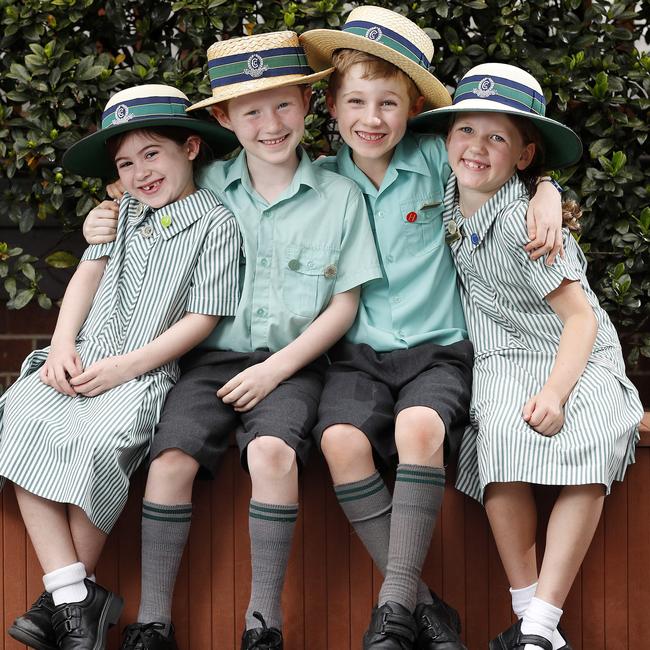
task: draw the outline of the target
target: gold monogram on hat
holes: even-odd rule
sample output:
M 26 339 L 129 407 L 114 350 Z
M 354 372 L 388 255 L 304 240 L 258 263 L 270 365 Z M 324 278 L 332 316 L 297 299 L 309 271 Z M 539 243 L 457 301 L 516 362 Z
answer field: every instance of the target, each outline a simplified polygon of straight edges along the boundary
M 203 107 L 240 96 L 272 88 L 300 84 L 310 84 L 330 74 L 332 68 L 328 66 L 321 66 L 316 73 L 310 65 L 296 33 L 289 31 L 283 31 L 255 35 L 215 42 L 208 50 L 208 69 L 212 92 L 212 97 L 191 106 L 188 110 Z

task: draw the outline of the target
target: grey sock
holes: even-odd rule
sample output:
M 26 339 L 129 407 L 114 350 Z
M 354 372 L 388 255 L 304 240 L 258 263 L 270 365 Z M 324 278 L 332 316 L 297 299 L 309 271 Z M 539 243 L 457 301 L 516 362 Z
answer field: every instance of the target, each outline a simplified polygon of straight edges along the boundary
M 368 477 L 355 482 L 335 486 L 335 492 L 342 509 L 381 573 L 385 575 L 387 563 L 390 534 L 390 517 L 392 502 L 391 496 L 382 478 L 377 471 Z M 430 604 L 432 600 L 429 589 L 423 581 L 419 579 L 417 593 L 417 603 L 425 603 Z
M 249 531 L 251 546 L 252 582 L 250 602 L 246 614 L 246 629 L 261 627 L 260 621 L 252 615 L 257 611 L 263 616 L 267 626 L 282 629 L 281 597 L 298 511 L 298 504 L 288 505 L 266 504 L 251 500 L 249 511 Z
M 160 622 L 166 624 L 165 633 L 169 632 L 173 591 L 180 563 L 190 530 L 192 510 L 192 504 L 166 505 L 143 501 L 142 528 L 142 574 L 140 607 L 137 620 L 141 623 Z
M 444 468 L 434 468 L 426 466 L 398 464 L 393 500 L 387 570 L 385 579 L 380 591 L 378 602 L 381 606 L 388 601 L 395 601 L 413 612 L 417 603 L 418 582 L 430 543 L 436 518 L 438 513 L 444 492 L 445 472 Z

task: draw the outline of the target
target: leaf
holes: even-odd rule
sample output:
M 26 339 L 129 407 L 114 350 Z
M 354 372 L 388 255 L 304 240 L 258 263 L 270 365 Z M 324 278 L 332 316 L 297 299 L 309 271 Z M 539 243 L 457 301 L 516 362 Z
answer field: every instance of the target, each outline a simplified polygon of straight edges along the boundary
M 66 251 L 57 251 L 45 257 L 45 262 L 50 266 L 54 268 L 70 268 L 76 266 L 80 260 L 70 252 Z
M 36 291 L 34 288 L 19 290 L 12 299 L 7 302 L 7 309 L 20 309 L 27 305 L 31 300 L 34 296 Z
M 611 138 L 603 138 L 595 141 L 591 144 L 589 148 L 590 154 L 592 159 L 594 159 L 605 154 L 611 150 L 615 143 Z

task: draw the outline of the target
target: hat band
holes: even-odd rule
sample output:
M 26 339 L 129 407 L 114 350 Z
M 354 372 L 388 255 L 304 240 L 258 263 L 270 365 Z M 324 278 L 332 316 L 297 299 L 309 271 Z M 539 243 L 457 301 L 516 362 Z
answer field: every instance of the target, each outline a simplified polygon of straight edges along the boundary
M 490 101 L 526 112 L 541 116 L 545 116 L 545 97 L 528 86 L 503 78 L 495 76 L 471 76 L 462 79 L 454 95 L 453 106 L 463 101 L 479 99 Z
M 309 66 L 303 49 L 299 47 L 287 47 L 258 51 L 254 53 L 248 52 L 213 59 L 208 62 L 208 70 L 212 89 L 255 79 L 292 75 L 309 75 L 314 73 Z
M 382 44 L 405 56 L 424 69 L 428 71 L 430 66 L 430 62 L 423 52 L 419 49 L 410 41 L 398 33 L 386 27 L 364 21 L 352 21 L 345 23 L 342 31 L 367 38 L 371 40 Z
M 185 111 L 191 102 L 183 98 L 170 96 L 161 96 L 127 100 L 114 105 L 103 111 L 101 129 L 135 120 L 140 120 L 152 117 L 165 117 L 176 116 L 188 117 Z

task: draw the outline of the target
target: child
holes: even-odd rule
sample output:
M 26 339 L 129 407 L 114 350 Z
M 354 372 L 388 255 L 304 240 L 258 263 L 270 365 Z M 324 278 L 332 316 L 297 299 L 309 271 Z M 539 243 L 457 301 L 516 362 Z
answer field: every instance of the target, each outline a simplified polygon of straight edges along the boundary
M 511 588 L 513 608 L 520 620 L 490 643 L 490 649 L 554 650 L 571 647 L 557 630 L 564 602 L 592 538 L 613 480 L 622 480 L 628 464 L 633 461 L 642 409 L 636 390 L 627 378 L 616 332 L 586 281 L 584 256 L 567 229 L 564 233 L 565 259 L 557 258 L 552 266 L 532 261 L 520 250 L 526 240 L 525 215 L 531 192 L 530 180 L 543 169 L 562 168 L 580 159 L 581 142 L 572 130 L 544 116 L 545 104 L 541 87 L 531 75 L 512 65 L 489 63 L 473 67 L 460 81 L 452 106 L 421 115 L 415 122 L 417 128 L 429 128 L 453 117 L 447 139 L 449 162 L 454 174 L 448 183 L 445 218 L 448 231 L 457 236 L 450 246 L 462 282 L 461 295 L 476 355 L 470 426 L 464 436 L 460 453 L 457 487 L 484 503 Z M 546 546 L 538 579 L 535 549 L 537 514 L 531 484 L 562 485 L 549 520 Z
M 233 429 L 239 424 L 237 438 L 243 466 L 251 474 L 252 488 L 249 516 L 252 563 L 252 587 L 241 648 L 283 648 L 280 599 L 298 508 L 298 470 L 305 462 L 316 417 L 325 364 L 323 354 L 351 325 L 356 314 L 360 285 L 381 275 L 361 192 L 351 181 L 313 165 L 300 146 L 311 92 L 308 84 L 329 74 L 330 70 L 312 74 L 294 32 L 279 32 L 216 42 L 208 51 L 213 97 L 191 107 L 212 106 L 216 118 L 235 133 L 244 149 L 235 160 L 210 165 L 199 182 L 216 191 L 235 214 L 243 235 L 246 267 L 237 316 L 223 321 L 201 347 L 184 359 L 181 379 L 168 398 L 155 440 L 143 511 L 143 581 L 139 621 L 128 630 L 122 648 L 177 648 L 170 633 L 171 594 L 190 524 L 192 483 L 199 469 L 213 475 Z M 102 232 L 102 217 L 111 217 L 110 205 L 105 205 L 87 218 L 86 232 L 89 237 Z
M 300 38 L 308 53 L 321 65 L 334 64 L 327 101 L 345 144 L 335 158 L 323 164 L 356 181 L 364 194 L 371 218 L 383 273 L 382 278 L 363 286 L 357 319 L 345 339 L 331 353 L 333 363 L 327 372 L 315 434 L 329 466 L 340 504 L 385 578 L 364 641 L 364 648 L 461 650 L 459 615 L 429 591 L 420 576 L 444 490 L 446 461 L 458 445 L 470 398 L 472 357 L 450 253 L 444 245 L 442 218 L 444 184 L 449 172 L 443 138 L 413 134 L 407 130 L 407 120 L 421 111 L 423 105 L 442 106 L 452 102 L 443 85 L 427 70 L 434 53 L 430 38 L 418 26 L 391 10 L 367 6 L 353 9 L 341 31 L 319 30 L 305 32 Z M 375 468 L 374 456 L 387 465 L 397 454 L 399 461 L 393 498 Z M 551 198 L 557 202 L 557 222 L 560 214 L 558 193 L 550 186 Z
M 188 97 L 173 87 L 153 84 L 134 87 L 115 94 L 107 104 L 99 130 L 71 147 L 64 156 L 64 166 L 73 173 L 112 178 L 117 172 L 126 192 L 115 243 L 88 247 L 66 290 L 50 348 L 33 352 L 24 362 L 20 378 L 0 399 L 0 478 L 12 481 L 25 525 L 44 571 L 45 594 L 10 629 L 11 636 L 36 649 L 104 649 L 108 625 L 116 623 L 122 608 L 122 599 L 94 583 L 92 574 L 104 543 L 126 501 L 130 476 L 146 455 L 166 395 L 178 377 L 176 359 L 207 336 L 221 316 L 234 314 L 237 303 L 240 238 L 234 218 L 208 190 L 195 190 L 192 168 L 202 150 L 202 138 L 217 152 L 228 153 L 236 143 L 225 129 L 187 116 Z

